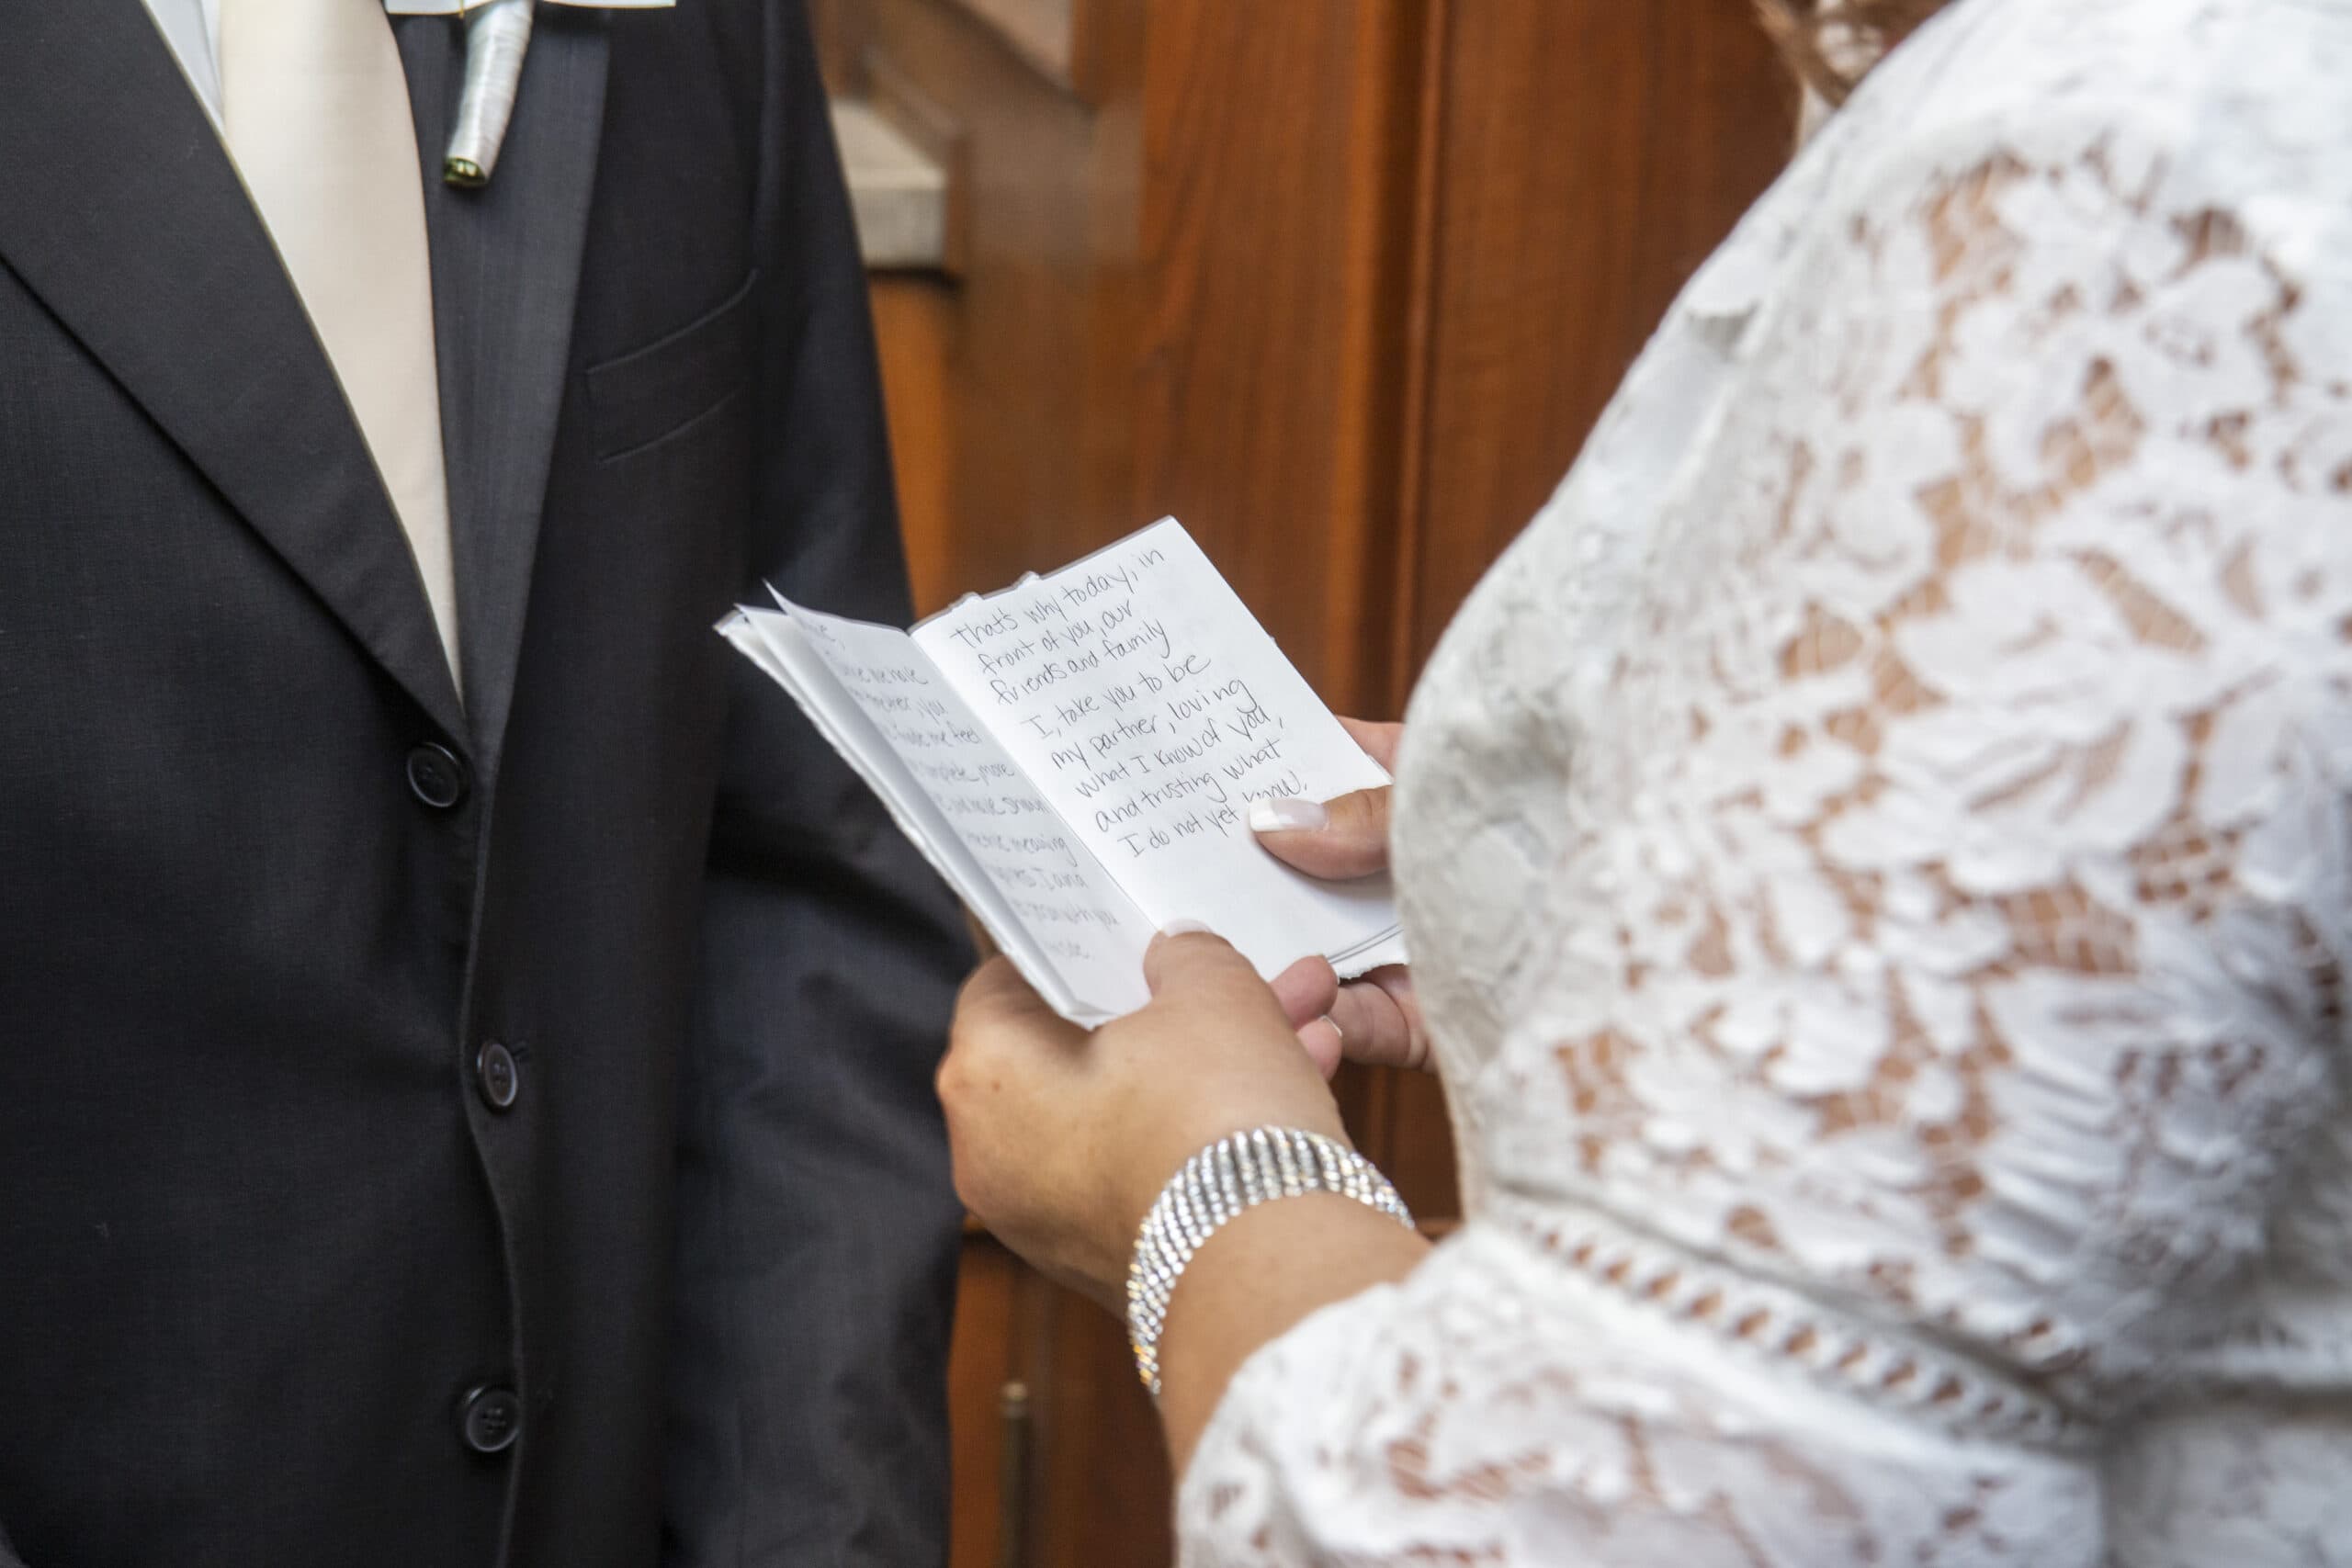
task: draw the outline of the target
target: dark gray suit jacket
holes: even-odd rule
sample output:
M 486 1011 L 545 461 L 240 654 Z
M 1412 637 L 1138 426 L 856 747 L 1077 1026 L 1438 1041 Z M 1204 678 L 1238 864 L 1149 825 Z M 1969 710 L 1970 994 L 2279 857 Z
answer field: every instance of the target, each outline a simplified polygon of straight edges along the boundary
M 881 619 L 907 612 L 860 272 L 804 21 L 794 0 L 684 0 L 673 12 L 542 11 L 505 159 L 483 192 L 426 185 L 468 704 L 460 706 L 390 504 L 266 233 L 139 0 L 0 1 L 0 1523 L 29 1568 L 649 1568 L 649 1564 L 932 1564 L 944 1555 L 944 1359 L 957 1221 L 930 1078 L 963 948 L 951 905 L 864 792 L 711 624 L 764 578 L 814 604 Z M 437 168 L 462 61 L 456 23 L 399 21 L 425 163 Z

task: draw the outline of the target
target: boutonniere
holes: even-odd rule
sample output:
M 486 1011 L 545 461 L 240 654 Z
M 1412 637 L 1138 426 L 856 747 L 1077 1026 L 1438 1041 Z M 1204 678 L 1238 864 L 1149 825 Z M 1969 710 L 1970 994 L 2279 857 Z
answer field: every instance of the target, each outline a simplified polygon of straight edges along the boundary
M 514 110 L 531 30 L 535 0 L 385 0 L 386 10 L 392 15 L 461 15 L 467 29 L 467 59 L 460 101 L 442 167 L 445 183 L 471 189 L 488 184 Z M 546 0 L 549 3 L 598 8 L 657 8 L 673 6 L 676 0 Z

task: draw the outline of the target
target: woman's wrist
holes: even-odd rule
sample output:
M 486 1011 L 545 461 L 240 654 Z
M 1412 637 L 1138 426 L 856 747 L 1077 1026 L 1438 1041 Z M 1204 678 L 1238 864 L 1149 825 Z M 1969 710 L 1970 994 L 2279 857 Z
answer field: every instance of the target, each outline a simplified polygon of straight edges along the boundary
M 1326 1090 L 1320 1105 L 1290 1096 L 1245 1102 L 1237 1097 L 1196 1101 L 1173 1089 L 1164 1102 L 1126 1131 L 1125 1156 L 1108 1190 L 1115 1191 L 1124 1280 L 1145 1221 L 1191 1161 L 1223 1140 L 1246 1134 L 1252 1128 L 1278 1126 L 1326 1138 L 1353 1158 L 1355 1148 Z
M 1179 1475 L 1237 1374 L 1250 1358 L 1316 1313 L 1374 1288 L 1403 1280 L 1429 1254 L 1430 1243 L 1377 1211 L 1333 1194 L 1320 1192 L 1250 1209 L 1221 1228 L 1196 1255 L 1173 1294 L 1159 1348 L 1163 1385 L 1158 1407 Z
M 1156 1396 L 1160 1391 L 1158 1349 L 1170 1298 L 1195 1254 L 1226 1224 L 1261 1204 L 1321 1192 L 1346 1198 L 1412 1230 L 1412 1218 L 1387 1179 L 1342 1140 L 1317 1131 L 1280 1126 L 1261 1126 L 1211 1142 L 1192 1156 L 1162 1188 L 1140 1224 L 1127 1280 L 1127 1325 L 1140 1378 Z

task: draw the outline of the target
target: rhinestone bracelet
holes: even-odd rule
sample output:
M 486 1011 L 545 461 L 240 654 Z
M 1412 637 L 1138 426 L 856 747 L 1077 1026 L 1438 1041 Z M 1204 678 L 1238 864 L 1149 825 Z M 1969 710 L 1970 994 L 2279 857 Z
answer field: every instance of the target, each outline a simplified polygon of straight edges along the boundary
M 1337 1193 L 1370 1206 L 1411 1229 L 1414 1222 L 1393 1186 L 1368 1160 L 1329 1136 L 1295 1129 L 1262 1127 L 1226 1137 L 1195 1155 L 1166 1185 L 1141 1225 L 1127 1280 L 1127 1323 L 1139 1376 L 1156 1398 L 1161 1389 L 1157 1349 L 1174 1285 L 1195 1253 L 1227 1221 L 1262 1202 L 1319 1190 Z

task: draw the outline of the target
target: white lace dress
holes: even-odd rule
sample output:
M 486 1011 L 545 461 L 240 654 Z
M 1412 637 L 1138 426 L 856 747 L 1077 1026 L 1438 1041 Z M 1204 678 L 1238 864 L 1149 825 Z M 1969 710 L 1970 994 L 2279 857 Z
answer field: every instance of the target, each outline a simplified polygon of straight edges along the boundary
M 2352 0 L 1962 0 L 1874 74 L 1685 293 L 1559 493 L 1481 587 L 1444 641 L 1410 711 L 1396 846 L 1409 931 L 1459 1133 L 1469 1223 L 1408 1280 L 1329 1307 L 1258 1353 L 1236 1379 L 1182 1483 L 1178 1526 L 1187 1564 L 2266 1568 L 2352 1563 L 2352 1143 L 2342 987 L 2352 919 Z

